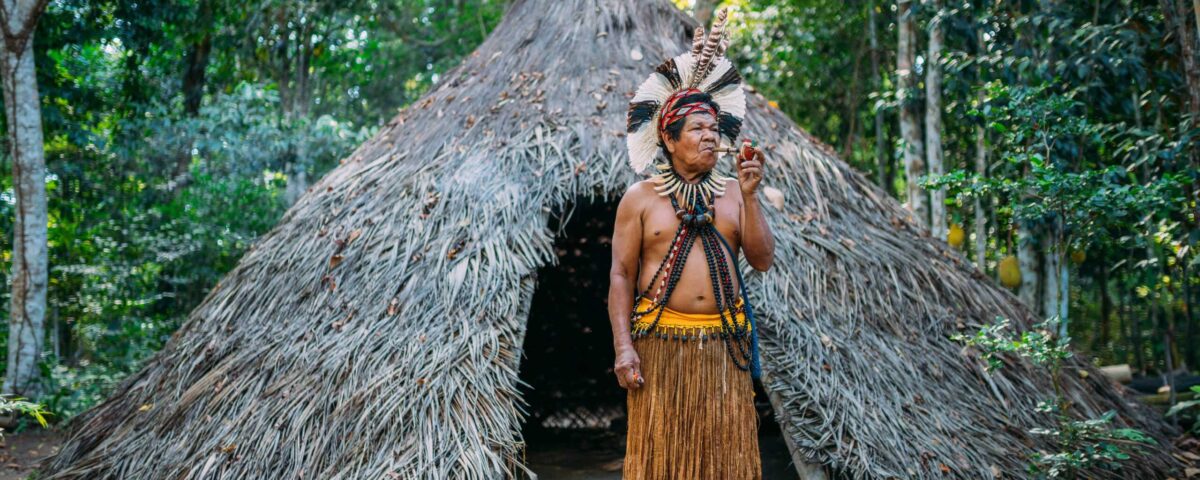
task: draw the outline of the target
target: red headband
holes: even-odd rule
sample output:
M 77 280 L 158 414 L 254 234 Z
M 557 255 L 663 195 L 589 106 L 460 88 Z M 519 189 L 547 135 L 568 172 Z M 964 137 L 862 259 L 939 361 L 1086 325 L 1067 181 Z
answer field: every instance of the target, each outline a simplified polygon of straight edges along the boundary
M 675 108 L 665 112 L 661 115 L 659 123 L 659 132 L 665 131 L 666 125 L 678 119 L 695 112 L 702 111 L 709 113 L 716 119 L 718 116 L 717 111 L 708 102 L 694 102 L 676 106 Z M 668 98 L 664 105 L 669 106 L 683 97 L 691 94 L 702 93 L 697 89 L 686 89 L 675 93 Z

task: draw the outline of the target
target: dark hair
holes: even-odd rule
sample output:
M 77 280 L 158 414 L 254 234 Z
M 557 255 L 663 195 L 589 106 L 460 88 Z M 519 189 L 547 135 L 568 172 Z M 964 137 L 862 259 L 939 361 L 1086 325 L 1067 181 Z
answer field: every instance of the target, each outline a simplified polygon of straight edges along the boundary
M 718 105 L 714 102 L 710 94 L 704 92 L 700 92 L 683 96 L 673 104 L 665 106 L 663 110 L 664 114 L 674 108 L 675 106 L 690 103 L 701 102 L 710 105 L 719 114 L 720 110 Z M 664 129 L 670 139 L 674 141 L 678 141 L 681 135 L 687 116 L 679 118 L 672 122 L 667 124 Z M 665 158 L 669 161 L 672 159 L 671 155 L 665 143 L 660 138 L 658 143 Z M 715 121 L 719 121 L 719 118 L 714 118 Z

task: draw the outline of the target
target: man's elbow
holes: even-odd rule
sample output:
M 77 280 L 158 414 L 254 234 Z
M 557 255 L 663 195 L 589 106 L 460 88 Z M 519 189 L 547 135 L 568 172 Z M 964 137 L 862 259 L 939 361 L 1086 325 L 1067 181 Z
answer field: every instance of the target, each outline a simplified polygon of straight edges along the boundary
M 748 262 L 753 269 L 760 272 L 767 272 L 773 264 L 774 260 L 773 254 L 769 254 L 758 258 L 747 258 Z
M 609 273 L 609 278 L 611 283 L 629 282 L 632 276 L 628 270 L 622 266 L 614 266 Z

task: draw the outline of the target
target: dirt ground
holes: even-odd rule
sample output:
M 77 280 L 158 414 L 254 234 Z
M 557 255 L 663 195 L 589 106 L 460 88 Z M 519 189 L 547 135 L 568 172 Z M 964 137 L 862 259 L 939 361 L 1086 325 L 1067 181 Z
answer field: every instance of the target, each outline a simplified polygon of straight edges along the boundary
M 19 433 L 6 433 L 0 445 L 0 480 L 17 480 L 25 478 L 41 460 L 57 452 L 62 440 L 62 433 L 52 430 L 33 429 Z
M 613 434 L 606 435 L 586 434 L 582 435 L 557 435 L 530 440 L 527 459 L 528 464 L 541 480 L 617 480 L 621 479 L 622 440 Z M 0 480 L 19 480 L 25 478 L 40 461 L 50 455 L 56 453 L 63 439 L 59 431 L 34 429 L 19 433 L 7 433 L 0 445 Z M 786 447 L 777 431 L 766 431 L 760 438 L 760 449 L 763 459 L 764 480 L 798 478 L 791 466 Z
M 540 480 L 620 480 L 623 441 L 617 433 L 600 434 L 590 433 L 568 434 L 540 435 L 528 439 L 527 463 Z M 61 431 L 34 429 L 19 433 L 7 433 L 0 445 L 0 480 L 23 480 L 41 460 L 57 452 L 63 437 Z M 759 438 L 764 480 L 782 480 L 799 478 L 790 461 L 785 443 L 777 430 L 764 428 Z M 1182 451 L 1178 459 L 1189 465 L 1186 478 L 1200 477 L 1200 442 L 1194 439 L 1178 439 L 1176 444 Z

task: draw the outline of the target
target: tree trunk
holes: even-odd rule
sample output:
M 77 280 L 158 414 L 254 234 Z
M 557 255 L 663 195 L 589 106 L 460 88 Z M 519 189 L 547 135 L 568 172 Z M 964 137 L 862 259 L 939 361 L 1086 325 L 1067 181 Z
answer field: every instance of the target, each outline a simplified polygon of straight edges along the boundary
M 1107 347 L 1110 340 L 1111 318 L 1113 311 L 1112 301 L 1109 291 L 1109 274 L 1106 262 L 1102 260 L 1098 262 L 1099 274 L 1098 282 L 1100 301 L 1100 314 L 1099 329 L 1092 347 L 1092 352 L 1098 352 Z
M 181 87 L 184 98 L 183 106 L 185 117 L 194 118 L 198 116 L 203 97 L 205 85 L 205 72 L 209 61 L 211 50 L 211 32 L 206 31 L 199 39 L 192 43 L 185 59 L 185 68 Z M 172 177 L 175 191 L 181 191 L 191 180 L 189 173 L 192 157 L 193 144 L 188 142 L 182 146 L 177 156 Z M 200 28 L 209 29 L 212 23 L 212 9 L 209 1 L 205 1 L 199 6 L 198 23 Z
M 1183 290 L 1184 321 L 1186 322 L 1184 334 L 1184 339 L 1187 349 L 1184 353 L 1184 357 L 1185 361 L 1189 367 L 1193 368 L 1200 363 L 1197 360 L 1197 340 L 1195 337 L 1195 326 L 1196 320 L 1193 314 L 1193 310 L 1192 287 L 1189 282 L 1189 273 L 1188 262 L 1185 260 L 1179 262 L 1182 272 L 1181 272 L 1183 280 L 1181 283 Z
M 1168 29 L 1173 32 L 1180 49 L 1181 64 L 1187 87 L 1189 119 L 1188 128 L 1194 128 L 1200 119 L 1200 67 L 1197 63 L 1197 49 L 1200 49 L 1200 0 L 1193 0 L 1193 13 L 1198 22 L 1196 26 L 1189 24 L 1186 0 L 1161 0 L 1161 6 Z M 1200 148 L 1193 142 L 1187 153 L 1193 169 L 1200 170 Z M 1200 195 L 1200 178 L 1196 178 L 1186 188 L 1188 197 L 1194 200 Z M 1195 202 L 1193 212 L 1195 219 L 1191 226 L 1200 229 L 1200 202 Z
M 1182 67 L 1187 86 L 1189 103 L 1189 112 L 1195 117 L 1200 115 L 1200 68 L 1197 64 L 1196 57 L 1196 45 L 1199 40 L 1196 32 L 1188 21 L 1187 9 L 1184 3 L 1187 0 L 1161 0 L 1161 5 L 1168 28 L 1172 30 L 1180 48 Z M 1193 0 L 1193 4 L 1199 4 L 1200 0 Z M 1200 16 L 1200 11 L 1195 14 Z
M 1059 270 L 1063 263 L 1063 257 L 1060 244 L 1055 239 L 1055 234 L 1047 235 L 1043 255 L 1043 304 L 1042 309 L 1043 317 L 1049 318 L 1060 315 L 1060 281 Z
M 286 174 L 286 186 L 284 198 L 287 205 L 292 205 L 304 194 L 308 187 L 306 175 L 305 163 L 300 160 L 300 156 L 296 155 L 296 161 L 288 165 L 289 170 Z
M 904 146 L 904 161 L 906 180 L 907 204 L 918 224 L 924 227 L 928 227 L 928 208 L 924 197 L 925 193 L 918 183 L 920 177 L 925 174 L 925 165 L 923 157 L 923 144 L 914 103 L 910 98 L 916 89 L 916 79 L 914 70 L 916 35 L 911 0 L 900 0 L 898 12 L 898 49 L 897 60 L 898 96 L 900 115 L 900 128 Z
M 5 42 L 0 51 L 0 79 L 3 83 L 3 93 L 16 203 L 11 277 L 12 287 L 9 323 L 7 369 L 2 392 L 26 396 L 36 395 L 38 363 L 42 354 L 48 278 L 47 205 L 42 124 L 33 50 L 33 35 L 37 21 L 45 7 L 46 0 L 34 1 L 4 0 L 0 9 L 0 22 Z
M 940 13 L 942 6 L 942 0 L 933 0 L 932 5 L 936 15 L 931 23 L 926 60 L 926 83 L 925 135 L 928 170 L 931 176 L 945 173 L 942 143 L 942 74 L 940 66 L 940 58 L 943 42 L 943 28 L 941 24 Z M 930 228 L 932 236 L 946 241 L 947 227 L 945 197 L 946 193 L 944 188 L 937 188 L 930 192 Z
M 1196 30 L 1193 32 L 1196 33 L 1196 41 L 1200 44 L 1200 0 L 1193 0 L 1193 11 L 1195 20 Z
M 307 118 L 310 110 L 310 81 L 309 69 L 312 53 L 312 24 L 308 23 L 299 30 L 301 40 L 297 43 L 297 62 L 295 74 L 295 83 L 293 97 L 294 106 L 293 111 L 296 118 Z
M 883 110 L 876 107 L 874 115 L 876 170 L 877 183 L 889 193 L 891 189 L 887 182 L 887 171 L 889 154 L 885 137 Z M 868 32 L 870 49 L 872 82 L 876 91 L 881 91 L 883 87 L 883 81 L 880 66 L 880 54 L 877 30 L 877 16 L 875 0 L 868 0 Z
M 1134 362 L 1136 366 L 1137 371 L 1143 374 L 1146 372 L 1146 364 L 1142 347 L 1141 330 L 1141 316 L 1136 312 L 1134 306 L 1133 289 L 1131 285 L 1130 288 L 1125 288 L 1125 303 L 1126 317 L 1129 323 L 1129 339 L 1128 343 L 1133 351 Z
M 293 102 L 290 81 L 291 63 L 288 34 L 290 30 L 288 26 L 290 22 L 286 6 L 281 6 L 275 11 L 277 25 L 280 31 L 279 38 L 274 48 L 274 54 L 276 58 L 274 76 L 279 94 L 279 100 L 284 118 L 291 118 Z
M 1031 230 L 1023 222 L 1019 222 L 1018 229 L 1018 246 L 1017 250 L 1018 261 L 1021 277 L 1021 284 L 1018 296 L 1024 304 L 1036 312 L 1042 313 L 1039 308 L 1040 278 L 1040 268 L 1036 245 L 1036 238 Z
M 1058 248 L 1058 310 L 1060 337 L 1065 338 L 1070 334 L 1068 329 L 1070 319 L 1069 312 L 1070 303 L 1069 288 L 1070 284 L 1069 269 L 1069 263 L 1067 259 L 1066 248 L 1065 242 L 1060 242 Z
M 184 97 L 184 114 L 191 117 L 197 116 L 200 108 L 205 86 L 205 71 L 208 64 L 211 50 L 211 34 L 207 33 L 191 46 L 186 59 L 186 67 L 182 83 L 182 89 Z
M 982 199 L 977 195 L 974 199 L 974 238 L 975 260 L 977 268 L 982 272 L 986 272 L 987 224 L 987 220 Z M 984 178 L 987 174 L 987 156 L 986 135 L 985 126 L 981 123 L 975 127 L 975 173 Z M 978 92 L 978 97 L 982 103 L 983 94 Z
M 861 103 L 862 91 L 860 80 L 860 73 L 862 54 L 862 44 L 859 42 L 854 55 L 854 64 L 851 75 L 851 82 L 844 106 L 846 110 L 846 120 L 848 124 L 844 137 L 842 153 L 842 158 L 848 161 L 853 161 L 854 146 L 858 144 L 860 125 L 857 113 Z

